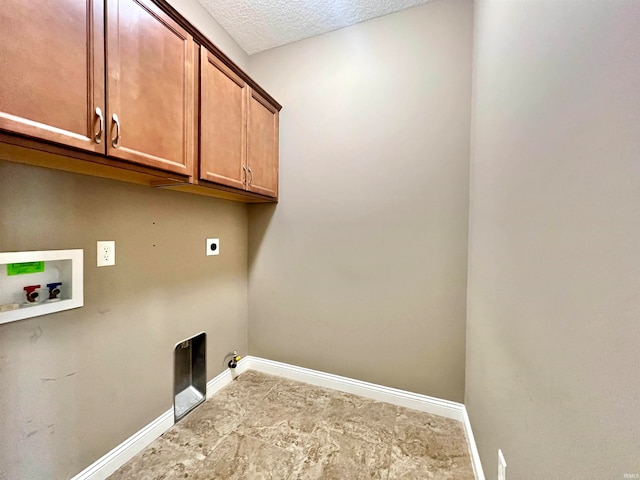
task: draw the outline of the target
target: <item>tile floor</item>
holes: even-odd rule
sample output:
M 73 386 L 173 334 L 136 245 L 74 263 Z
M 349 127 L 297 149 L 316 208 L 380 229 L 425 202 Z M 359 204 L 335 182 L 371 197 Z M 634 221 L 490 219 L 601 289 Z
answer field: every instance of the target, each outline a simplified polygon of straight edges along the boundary
M 238 479 L 280 479 L 284 480 L 329 479 L 343 480 L 372 479 L 386 480 L 405 479 L 472 480 L 474 476 L 463 427 L 460 422 L 340 392 L 251 371 L 247 371 L 213 397 L 198 407 L 111 476 L 109 480 Z

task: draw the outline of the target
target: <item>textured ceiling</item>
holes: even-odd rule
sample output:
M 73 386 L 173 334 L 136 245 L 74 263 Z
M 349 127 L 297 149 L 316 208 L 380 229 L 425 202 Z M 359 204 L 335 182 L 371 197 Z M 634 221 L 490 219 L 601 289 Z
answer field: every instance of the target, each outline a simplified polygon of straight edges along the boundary
M 425 3 L 430 0 L 231 0 L 198 0 L 249 55 L 255 53 L 348 26 L 373 18 Z

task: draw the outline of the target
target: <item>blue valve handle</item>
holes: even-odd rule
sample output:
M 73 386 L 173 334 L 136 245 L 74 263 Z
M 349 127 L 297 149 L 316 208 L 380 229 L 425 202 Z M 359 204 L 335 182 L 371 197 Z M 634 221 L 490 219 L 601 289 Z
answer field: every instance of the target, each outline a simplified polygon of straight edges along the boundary
M 49 290 L 49 300 L 57 299 L 57 297 L 61 292 L 60 288 L 58 287 L 62 285 L 62 282 L 53 282 L 55 283 L 50 283 L 46 285 Z

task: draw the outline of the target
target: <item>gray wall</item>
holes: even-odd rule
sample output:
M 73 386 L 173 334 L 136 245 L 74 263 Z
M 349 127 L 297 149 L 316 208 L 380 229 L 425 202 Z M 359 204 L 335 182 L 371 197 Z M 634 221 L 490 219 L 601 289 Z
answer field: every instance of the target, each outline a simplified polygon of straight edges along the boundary
M 209 380 L 223 370 L 223 356 L 233 349 L 247 351 L 247 206 L 225 201 L 0 161 L 0 251 L 84 248 L 84 304 L 83 308 L 0 325 L 0 479 L 68 479 L 173 406 L 173 350 L 175 343 L 202 331 L 207 332 L 207 371 Z M 96 240 L 116 240 L 116 266 L 96 268 Z M 206 237 L 221 238 L 221 255 L 205 257 L 204 250 Z
M 472 34 L 472 1 L 438 1 L 249 57 L 251 74 L 285 106 L 281 113 L 280 200 L 278 206 L 250 206 L 250 348 L 251 354 L 457 401 L 463 400 L 464 378 L 468 187 Z
M 584 2 L 580 0 L 480 1 L 476 5 L 474 105 L 474 134 L 471 176 L 470 246 L 466 389 L 465 398 L 488 478 L 495 478 L 498 447 L 503 449 L 508 465 L 508 478 L 522 480 L 583 478 L 588 479 L 620 479 L 625 473 L 640 474 L 640 382 L 639 355 L 640 335 L 638 282 L 640 266 L 640 1 L 617 0 Z

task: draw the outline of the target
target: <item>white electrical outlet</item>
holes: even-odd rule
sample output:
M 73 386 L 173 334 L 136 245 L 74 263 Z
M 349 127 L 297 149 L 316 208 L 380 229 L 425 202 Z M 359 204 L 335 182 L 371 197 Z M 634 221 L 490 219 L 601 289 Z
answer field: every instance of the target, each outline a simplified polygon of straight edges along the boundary
M 97 241 L 97 267 L 107 266 L 111 266 L 115 265 L 115 241 Z
M 208 238 L 210 239 L 206 239 L 206 254 L 207 256 L 214 255 L 219 255 L 220 249 L 220 240 L 217 238 Z
M 498 453 L 498 475 L 497 480 L 506 480 L 506 471 L 507 465 L 505 459 L 501 450 L 499 448 Z

